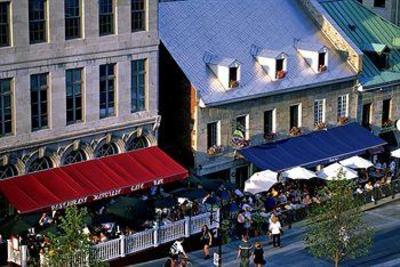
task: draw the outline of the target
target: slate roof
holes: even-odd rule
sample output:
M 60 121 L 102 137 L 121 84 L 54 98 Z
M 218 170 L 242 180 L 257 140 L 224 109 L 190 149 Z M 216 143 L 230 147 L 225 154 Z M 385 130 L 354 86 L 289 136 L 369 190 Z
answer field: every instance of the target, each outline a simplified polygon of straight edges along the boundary
M 207 105 L 214 105 L 237 101 L 309 87 L 341 80 L 355 78 L 355 74 L 350 68 L 339 56 L 323 37 L 317 28 L 306 15 L 296 0 L 188 0 L 184 1 L 163 2 L 159 3 L 159 34 L 162 42 L 190 81 L 197 90 L 202 101 Z M 250 53 L 253 45 L 264 49 L 281 51 L 288 55 L 288 73 L 284 79 L 277 81 L 272 81 Z M 204 61 L 204 55 L 208 53 L 223 58 L 237 60 L 241 65 L 241 79 L 239 87 L 227 90 L 222 85 Z M 330 49 L 328 71 L 316 74 L 294 48 L 295 38 L 319 47 L 326 46 Z
M 396 83 L 400 82 L 400 52 L 398 48 L 400 33 L 400 27 L 395 25 L 381 17 L 355 0 L 319 0 L 320 3 L 328 13 L 341 28 L 350 39 L 361 49 L 372 50 L 370 49 L 381 50 L 387 46 L 391 49 L 390 56 L 390 61 L 391 69 L 380 71 L 367 56 L 363 56 L 363 71 L 361 74 L 360 81 L 365 88 L 377 87 L 389 83 Z

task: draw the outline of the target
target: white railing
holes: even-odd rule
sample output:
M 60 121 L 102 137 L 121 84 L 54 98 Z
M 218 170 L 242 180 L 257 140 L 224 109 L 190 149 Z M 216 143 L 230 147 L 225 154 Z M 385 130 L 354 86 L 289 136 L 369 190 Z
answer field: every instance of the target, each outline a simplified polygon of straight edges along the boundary
M 160 244 L 165 243 L 181 238 L 185 236 L 185 227 L 186 223 L 190 220 L 185 219 L 183 220 L 177 221 L 171 224 L 165 225 L 160 227 L 159 230 L 159 240 Z
M 126 254 L 128 254 L 154 247 L 154 229 L 150 229 L 145 231 L 133 234 L 126 237 Z
M 94 246 L 94 258 L 97 260 L 101 261 L 105 261 L 121 257 L 121 238 L 120 238 L 112 240 L 101 243 L 100 243 Z
M 118 238 L 101 243 L 93 246 L 93 256 L 98 261 L 107 261 L 126 256 L 128 254 L 135 253 L 173 241 L 183 237 L 188 237 L 191 235 L 199 233 L 204 225 L 208 225 L 210 229 L 219 227 L 219 209 L 211 213 L 208 212 L 191 217 L 186 217 L 183 219 L 167 225 L 159 226 L 137 233 L 128 236 L 122 235 Z M 23 266 L 27 266 L 27 246 L 20 246 L 20 250 L 13 250 L 11 241 L 9 239 L 8 246 L 8 262 Z M 84 266 L 88 264 L 83 261 L 79 266 Z

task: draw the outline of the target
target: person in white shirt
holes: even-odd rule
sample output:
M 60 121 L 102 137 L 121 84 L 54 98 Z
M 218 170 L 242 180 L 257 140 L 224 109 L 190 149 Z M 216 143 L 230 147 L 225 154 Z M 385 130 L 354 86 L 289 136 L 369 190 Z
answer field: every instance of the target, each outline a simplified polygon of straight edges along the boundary
M 393 160 L 392 160 L 389 165 L 389 168 L 393 175 L 395 174 L 396 168 L 396 162 Z
M 269 227 L 269 231 L 271 232 L 273 241 L 273 247 L 281 247 L 280 241 L 281 231 L 282 233 L 282 228 L 278 217 L 274 216 L 272 218 L 271 216 L 271 221 Z
M 176 240 L 170 248 L 170 252 L 171 256 L 178 256 L 183 255 L 185 258 L 189 258 L 184 249 L 182 244 L 184 240 L 182 239 L 178 240 Z

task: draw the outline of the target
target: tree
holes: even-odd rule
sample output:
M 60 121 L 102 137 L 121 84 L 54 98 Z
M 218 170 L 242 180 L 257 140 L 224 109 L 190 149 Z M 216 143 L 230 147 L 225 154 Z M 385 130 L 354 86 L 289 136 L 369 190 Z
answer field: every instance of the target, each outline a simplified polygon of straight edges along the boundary
M 361 199 L 353 196 L 353 182 L 348 180 L 344 179 L 344 172 L 340 171 L 336 179 L 327 182 L 327 186 L 321 191 L 321 196 L 326 196 L 326 200 L 311 210 L 311 221 L 305 239 L 306 246 L 313 255 L 319 258 L 324 258 L 333 261 L 337 267 L 339 263 L 347 258 L 356 258 L 367 254 L 372 244 L 373 229 L 363 222 L 361 207 L 362 203 Z
M 57 235 L 49 233 L 50 245 L 47 255 L 49 263 L 49 266 L 66 266 L 70 267 L 81 266 L 88 266 L 90 261 L 91 266 L 95 265 L 91 256 L 90 258 L 91 246 L 88 234 L 83 231 L 86 226 L 86 221 L 88 217 L 88 213 L 86 208 L 79 209 L 74 206 L 66 209 L 64 216 L 60 218 L 60 223 L 58 224 L 59 232 Z

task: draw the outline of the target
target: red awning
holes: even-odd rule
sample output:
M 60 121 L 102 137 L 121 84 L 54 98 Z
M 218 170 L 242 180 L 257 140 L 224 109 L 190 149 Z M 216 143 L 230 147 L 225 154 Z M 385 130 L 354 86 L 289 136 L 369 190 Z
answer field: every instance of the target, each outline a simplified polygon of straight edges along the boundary
M 70 165 L 38 172 L 18 177 L 11 178 L 0 181 L 0 191 L 17 210 L 20 213 L 26 213 L 48 208 L 55 210 L 64 208 L 72 205 L 85 203 L 146 188 L 156 184 L 162 184 L 184 179 L 188 177 L 188 171 L 177 163 L 158 147 L 151 147 L 130 152 L 93 160 L 86 161 Z

